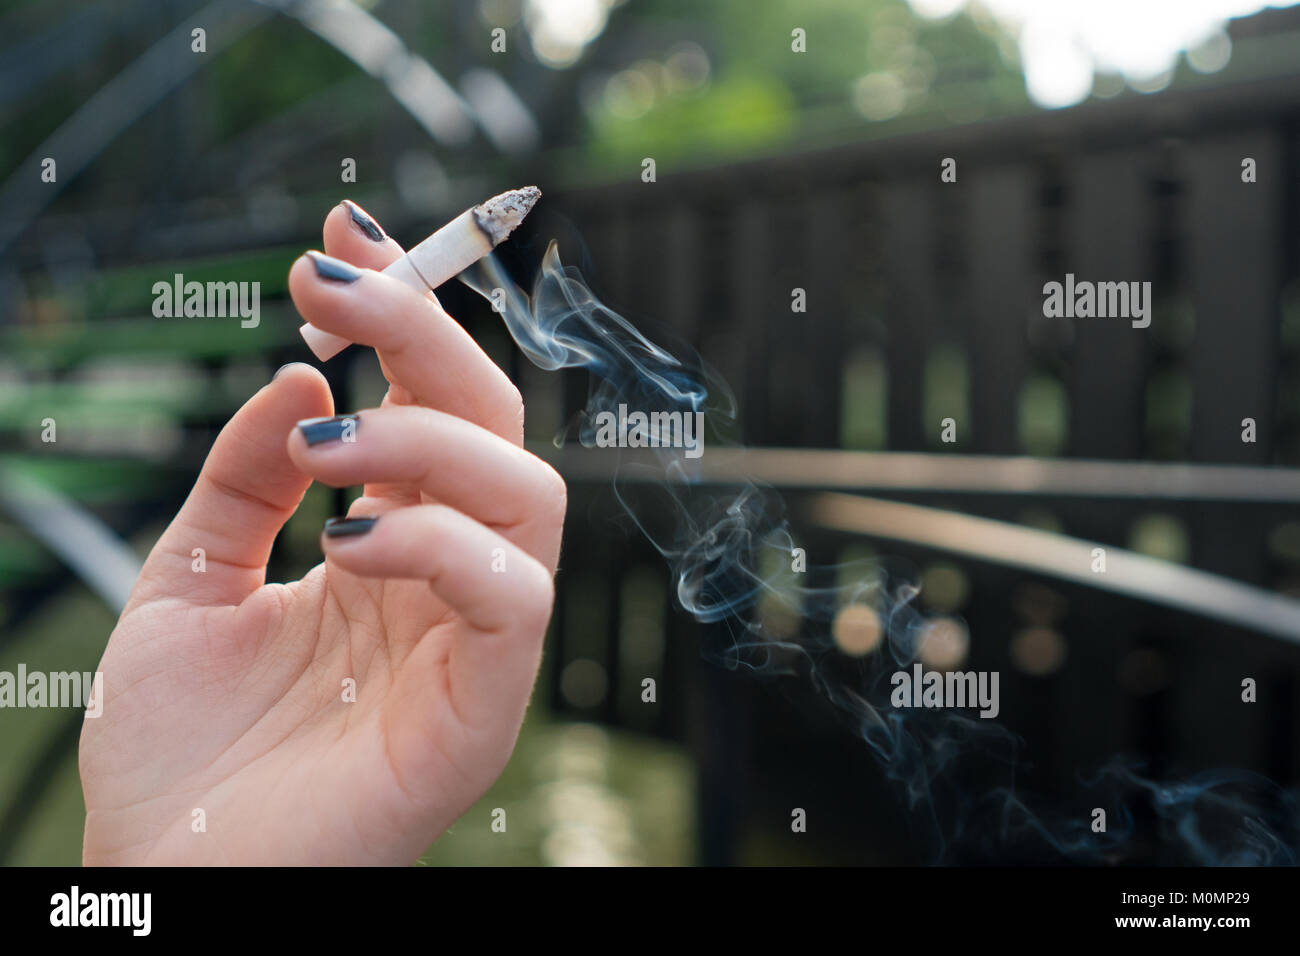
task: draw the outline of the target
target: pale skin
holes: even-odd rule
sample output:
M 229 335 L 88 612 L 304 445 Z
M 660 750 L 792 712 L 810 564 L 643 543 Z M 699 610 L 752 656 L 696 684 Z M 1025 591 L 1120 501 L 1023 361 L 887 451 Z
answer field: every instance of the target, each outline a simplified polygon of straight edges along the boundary
M 375 270 L 349 284 L 320 278 L 309 260 L 301 257 L 290 269 L 289 290 L 302 317 L 319 328 L 376 349 L 390 386 L 380 408 L 335 411 L 325 379 L 309 365 L 290 365 L 248 401 L 221 432 L 186 503 L 154 547 L 105 651 L 103 716 L 84 721 L 79 760 L 87 815 L 82 860 L 88 865 L 178 864 L 329 865 L 411 864 L 496 781 L 512 752 L 538 670 L 550 610 L 566 500 L 564 483 L 548 465 L 522 449 L 523 404 L 510 380 L 433 300 Z M 266 584 L 266 564 L 273 542 L 312 482 L 365 488 L 348 515 L 381 517 L 365 535 L 321 538 L 324 560 L 297 582 Z M 339 205 L 325 219 L 324 252 L 368 270 L 382 269 L 403 253 L 393 239 L 369 240 Z M 356 411 L 355 439 L 308 446 L 296 422 Z M 195 548 L 203 548 L 205 571 L 194 571 Z M 355 681 L 355 702 L 344 701 L 348 679 Z

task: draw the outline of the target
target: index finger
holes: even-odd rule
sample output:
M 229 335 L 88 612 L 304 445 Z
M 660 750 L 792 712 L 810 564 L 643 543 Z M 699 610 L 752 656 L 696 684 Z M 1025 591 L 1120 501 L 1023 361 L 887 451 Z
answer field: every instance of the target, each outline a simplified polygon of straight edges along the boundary
M 354 281 L 326 278 L 313 257 L 300 258 L 290 270 L 290 292 L 304 319 L 320 329 L 375 348 L 388 381 L 408 393 L 412 403 L 444 411 L 482 426 L 519 446 L 523 440 L 523 405 L 518 389 L 461 325 L 446 313 L 431 292 L 420 293 L 394 278 L 371 271 L 384 268 L 405 254 L 399 244 L 383 234 L 377 223 L 354 204 L 336 206 L 325 220 L 325 246 L 331 257 L 365 267 Z

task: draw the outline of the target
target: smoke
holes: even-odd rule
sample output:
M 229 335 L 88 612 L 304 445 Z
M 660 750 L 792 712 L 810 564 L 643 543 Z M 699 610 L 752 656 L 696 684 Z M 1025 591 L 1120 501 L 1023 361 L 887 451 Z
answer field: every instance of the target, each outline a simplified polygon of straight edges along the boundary
M 1023 742 L 998 721 L 973 717 L 952 709 L 900 709 L 890 705 L 890 676 L 920 660 L 932 624 L 911 603 L 918 591 L 910 582 L 892 580 L 880 565 L 866 561 L 792 572 L 795 548 L 779 493 L 752 480 L 721 491 L 698 481 L 692 463 L 658 426 L 642 427 L 639 445 L 648 450 L 634 463 L 620 462 L 613 480 L 613 491 L 630 521 L 666 560 L 678 604 L 716 636 L 704 655 L 724 667 L 764 677 L 791 676 L 807 680 L 866 745 L 909 808 L 914 840 L 936 861 L 1120 863 L 1159 851 L 1165 863 L 1272 864 L 1296 862 L 1296 848 L 1279 834 L 1294 831 L 1297 819 L 1294 798 L 1263 777 L 1224 771 L 1164 785 L 1142 776 L 1141 768 L 1114 762 L 1079 785 L 1053 817 L 1030 809 L 1031 798 L 1016 785 Z M 555 440 L 597 445 L 597 421 L 620 409 L 704 414 L 711 444 L 735 444 L 737 407 L 729 386 L 690 349 L 675 342 L 670 353 L 596 298 L 575 268 L 562 265 L 555 242 L 550 242 L 529 294 L 516 284 L 493 254 L 462 274 L 460 279 L 493 304 L 520 350 L 541 369 L 582 368 L 590 373 L 587 405 Z M 875 652 L 857 658 L 841 653 L 831 633 L 837 614 L 846 605 L 865 607 L 881 638 Z M 1106 811 L 1105 830 L 1097 830 L 1097 808 Z

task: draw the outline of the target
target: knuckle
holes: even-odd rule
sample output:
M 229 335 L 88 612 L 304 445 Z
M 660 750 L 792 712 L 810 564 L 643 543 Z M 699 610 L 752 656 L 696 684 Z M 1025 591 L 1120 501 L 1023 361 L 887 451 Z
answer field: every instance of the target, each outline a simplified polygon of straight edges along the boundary
M 541 462 L 543 473 L 541 481 L 543 492 L 544 506 L 547 516 L 553 519 L 553 524 L 562 525 L 567 511 L 567 485 L 562 476 L 549 464 L 545 462 Z
M 539 562 L 530 557 L 525 560 L 524 571 L 517 582 L 519 590 L 516 605 L 521 622 L 526 626 L 539 630 L 544 630 L 549 620 L 555 595 L 554 581 L 549 571 Z
M 500 421 L 510 429 L 510 434 L 523 435 L 525 412 L 523 396 L 517 385 L 502 373 L 505 380 L 500 409 Z
M 503 397 L 504 406 L 508 411 L 522 415 L 524 402 L 522 393 L 516 383 L 503 373 L 505 380 L 505 387 Z

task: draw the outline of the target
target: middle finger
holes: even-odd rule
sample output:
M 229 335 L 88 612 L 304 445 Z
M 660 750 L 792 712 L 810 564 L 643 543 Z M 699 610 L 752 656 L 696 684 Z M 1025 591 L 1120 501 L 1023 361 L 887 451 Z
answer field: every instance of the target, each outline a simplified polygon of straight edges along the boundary
M 329 419 L 301 421 L 288 438 L 289 457 L 301 471 L 331 486 L 341 487 L 367 483 L 403 484 L 418 488 L 423 494 L 501 532 L 553 571 L 558 561 L 559 533 L 564 520 L 565 494 L 563 481 L 547 463 L 487 430 L 455 416 L 429 408 L 393 405 Z

